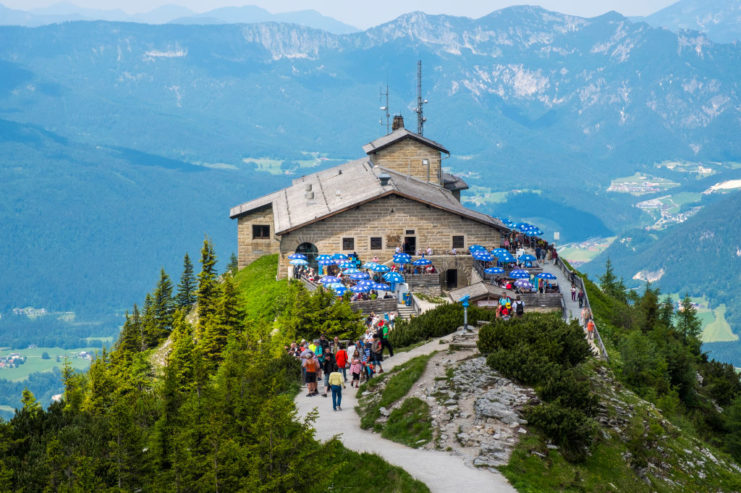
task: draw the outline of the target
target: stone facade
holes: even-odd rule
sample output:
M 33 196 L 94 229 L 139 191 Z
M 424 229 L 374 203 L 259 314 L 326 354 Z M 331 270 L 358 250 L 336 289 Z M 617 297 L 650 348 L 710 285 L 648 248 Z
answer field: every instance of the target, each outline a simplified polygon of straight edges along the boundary
M 280 252 L 280 241 L 275 237 L 273 212 L 272 207 L 269 205 L 239 217 L 238 222 L 238 264 L 240 269 L 264 255 L 274 254 Z M 269 231 L 268 238 L 255 238 L 253 232 L 253 226 L 269 226 Z
M 351 253 L 355 250 L 364 262 L 376 256 L 383 262 L 391 260 L 395 250 L 407 238 L 413 238 L 418 249 L 432 248 L 434 253 L 449 252 L 453 246 L 453 236 L 463 236 L 463 246 L 456 249 L 462 253 L 470 244 L 478 244 L 497 248 L 501 242 L 501 232 L 497 229 L 470 219 L 412 200 L 394 195 L 384 197 L 305 226 L 294 232 L 280 236 L 280 254 L 279 277 L 286 277 L 290 266 L 287 258 L 301 243 L 310 243 L 316 246 L 320 253 Z M 470 277 L 471 257 L 464 255 L 445 261 L 463 270 L 457 274 L 459 284 L 465 285 Z M 260 255 L 252 251 L 249 255 L 251 260 L 243 261 L 243 252 L 250 251 L 242 241 L 242 223 L 255 224 L 254 213 L 240 219 L 240 266 L 245 265 Z M 381 239 L 381 249 L 371 249 L 371 241 L 373 237 Z M 274 253 L 272 240 L 262 248 L 264 253 Z M 343 249 L 343 238 L 352 238 L 352 248 Z M 436 265 L 444 277 L 443 266 Z
M 390 146 L 370 154 L 372 162 L 376 165 L 393 170 L 399 173 L 415 177 L 423 181 L 442 185 L 441 160 L 441 154 L 437 150 L 411 138 L 407 138 Z M 428 160 L 429 166 L 423 165 L 423 158 Z

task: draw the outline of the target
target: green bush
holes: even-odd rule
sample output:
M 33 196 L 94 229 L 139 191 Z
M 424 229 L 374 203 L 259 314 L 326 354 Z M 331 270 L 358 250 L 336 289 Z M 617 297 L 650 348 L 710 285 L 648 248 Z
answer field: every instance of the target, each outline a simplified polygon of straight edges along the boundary
M 582 462 L 586 459 L 588 451 L 594 440 L 596 433 L 596 427 L 594 421 L 588 418 L 581 410 L 565 407 L 557 402 L 543 404 L 526 409 L 525 416 L 529 423 L 543 431 L 555 444 L 559 446 L 564 457 L 571 462 Z
M 548 376 L 559 372 L 560 366 L 552 362 L 544 355 L 539 353 L 530 346 L 524 344 L 520 344 L 514 347 L 505 349 L 500 349 L 490 354 L 487 358 L 487 364 L 503 374 L 507 377 L 526 385 L 534 386 L 545 380 Z
M 394 330 L 389 333 L 389 340 L 394 347 L 403 347 L 432 338 L 445 336 L 454 332 L 459 327 L 463 325 L 463 308 L 459 303 L 442 305 L 408 321 L 400 319 L 396 321 Z M 491 321 L 494 317 L 494 312 L 476 307 L 468 307 L 468 323 L 472 325 L 480 320 Z
M 599 401 L 597 397 L 591 390 L 588 379 L 581 372 L 572 369 L 559 372 L 555 372 L 547 377 L 545 384 L 541 389 L 539 394 L 542 399 L 549 402 L 553 401 L 564 407 L 574 409 L 580 410 L 588 416 L 593 416 L 597 413 Z

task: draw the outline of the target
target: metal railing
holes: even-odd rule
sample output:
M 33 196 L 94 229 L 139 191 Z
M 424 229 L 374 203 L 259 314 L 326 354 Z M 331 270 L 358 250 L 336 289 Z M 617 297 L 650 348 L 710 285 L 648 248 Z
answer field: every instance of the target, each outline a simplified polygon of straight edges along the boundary
M 592 315 L 592 321 L 594 322 L 596 338 L 601 355 L 604 359 L 609 361 L 609 357 L 598 329 L 597 327 L 589 300 L 587 290 L 582 278 L 569 268 L 562 260 L 559 255 L 556 260 L 556 264 L 563 273 L 567 275 L 570 281 L 576 286 L 583 291 L 585 305 L 589 310 Z M 565 289 L 561 289 L 564 296 L 566 295 Z M 566 311 L 564 304 L 564 316 Z

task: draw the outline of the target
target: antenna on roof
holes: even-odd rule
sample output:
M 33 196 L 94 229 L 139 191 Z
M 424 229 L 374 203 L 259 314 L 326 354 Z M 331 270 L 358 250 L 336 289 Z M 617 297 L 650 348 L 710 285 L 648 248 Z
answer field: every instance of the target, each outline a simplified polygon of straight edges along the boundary
M 428 100 L 422 98 L 422 61 L 418 59 L 417 68 L 417 105 L 415 111 L 417 114 L 417 132 L 419 135 L 423 135 L 423 129 L 424 123 L 426 119 L 423 114 L 423 105 L 428 103 Z
M 389 87 L 387 82 L 385 92 L 381 88 L 379 98 L 382 102 L 385 96 L 385 105 L 380 107 L 380 111 L 381 110 L 385 112 L 386 124 L 385 122 L 387 133 L 388 135 L 390 132 L 390 122 L 389 101 Z M 379 119 L 379 124 L 383 125 L 383 121 Z

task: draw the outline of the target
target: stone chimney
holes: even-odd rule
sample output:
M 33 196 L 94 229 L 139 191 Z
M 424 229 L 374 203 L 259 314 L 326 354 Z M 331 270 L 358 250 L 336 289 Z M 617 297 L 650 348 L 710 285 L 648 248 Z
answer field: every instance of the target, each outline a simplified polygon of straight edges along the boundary
M 392 126 L 392 131 L 394 131 L 401 128 L 404 128 L 404 123 L 403 116 L 401 115 L 395 115 L 393 119 Z

